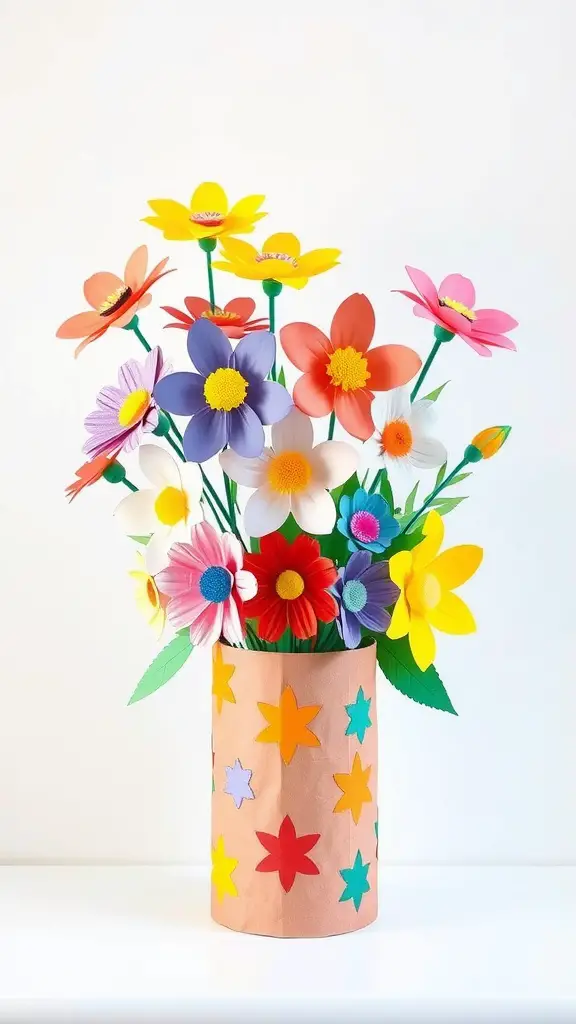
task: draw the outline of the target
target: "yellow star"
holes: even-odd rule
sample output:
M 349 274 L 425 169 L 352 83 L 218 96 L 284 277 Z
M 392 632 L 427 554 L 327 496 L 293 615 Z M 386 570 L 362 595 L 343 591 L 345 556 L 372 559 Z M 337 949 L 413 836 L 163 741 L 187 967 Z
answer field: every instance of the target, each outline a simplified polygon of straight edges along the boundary
M 359 756 L 356 752 L 353 762 L 351 773 L 334 773 L 334 780 L 343 793 L 334 808 L 334 812 L 342 812 L 350 809 L 354 821 L 357 825 L 360 818 L 363 804 L 372 802 L 372 795 L 368 786 L 371 769 L 371 765 L 363 770 Z
M 224 845 L 224 840 L 222 835 L 220 835 L 211 853 L 212 861 L 212 867 L 211 880 L 216 889 L 218 901 L 221 902 L 226 894 L 232 897 L 238 897 L 238 892 L 236 886 L 231 876 L 238 864 L 238 860 L 226 855 Z
M 226 664 L 223 659 L 221 644 L 216 643 L 214 647 L 213 668 L 213 677 L 212 694 L 216 697 L 217 703 L 217 710 L 220 715 L 224 700 L 232 703 L 236 703 L 235 696 L 229 684 L 229 682 L 235 671 L 235 666 Z
M 289 686 L 284 689 L 278 706 L 265 703 L 258 701 L 258 706 L 262 714 L 269 724 L 256 738 L 257 741 L 267 743 L 278 743 L 284 764 L 289 764 L 293 757 L 298 745 L 312 747 L 320 746 L 320 740 L 307 726 L 316 716 L 321 709 L 321 705 L 298 706 L 293 690 Z

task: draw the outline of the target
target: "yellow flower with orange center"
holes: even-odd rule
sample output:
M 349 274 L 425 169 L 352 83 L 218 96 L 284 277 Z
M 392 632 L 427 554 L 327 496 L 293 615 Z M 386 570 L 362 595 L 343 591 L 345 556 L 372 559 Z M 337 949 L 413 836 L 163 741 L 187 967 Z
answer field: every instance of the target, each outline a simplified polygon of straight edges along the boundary
M 212 182 L 204 182 L 195 189 L 188 206 L 171 199 L 155 199 L 148 201 L 154 215 L 142 219 L 162 231 L 165 238 L 169 240 L 190 240 L 199 241 L 203 239 L 250 233 L 254 230 L 255 223 L 267 214 L 263 212 L 258 212 L 265 198 L 263 195 L 252 195 L 245 197 L 230 207 L 225 191 L 219 184 Z
M 221 255 L 225 258 L 213 262 L 213 268 L 232 273 L 241 278 L 262 281 L 272 280 L 299 289 L 303 288 L 310 278 L 326 271 L 337 265 L 341 250 L 332 248 L 321 248 L 302 254 L 300 240 L 292 233 L 276 233 L 269 237 L 264 243 L 260 252 L 249 243 L 236 238 L 226 238 L 221 241 Z
M 147 570 L 145 559 L 139 551 L 137 554 L 138 568 L 128 573 L 136 582 L 136 588 L 135 597 L 137 606 L 150 626 L 154 629 L 158 636 L 162 634 L 165 624 L 167 598 L 160 594 L 156 585 L 154 578 Z

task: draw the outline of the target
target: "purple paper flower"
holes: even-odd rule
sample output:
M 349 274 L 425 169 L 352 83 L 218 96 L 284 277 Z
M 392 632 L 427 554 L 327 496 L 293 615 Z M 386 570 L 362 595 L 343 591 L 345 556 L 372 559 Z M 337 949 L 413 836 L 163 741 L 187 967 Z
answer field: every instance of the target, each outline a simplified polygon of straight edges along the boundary
M 201 463 L 209 459 L 228 445 L 239 455 L 248 458 L 258 457 L 264 449 L 263 424 L 272 424 L 284 418 L 292 406 L 292 398 L 281 384 L 265 380 L 274 362 L 276 345 L 274 335 L 263 330 L 242 337 L 234 351 L 224 332 L 208 319 L 200 318 L 192 325 L 188 333 L 187 346 L 190 358 L 198 372 L 178 372 L 167 375 L 156 386 L 154 396 L 161 407 L 174 414 L 192 416 L 184 434 L 183 445 L 187 460 Z
M 87 416 L 84 424 L 90 435 L 83 447 L 83 451 L 92 459 L 103 454 L 116 454 L 121 450 L 130 451 L 138 446 L 144 433 L 152 431 L 157 427 L 159 421 L 157 404 L 152 394 L 157 383 L 171 367 L 164 362 L 161 349 L 157 346 L 147 356 L 143 364 L 132 358 L 122 365 L 118 372 L 118 387 L 108 386 L 101 388 L 96 400 L 97 409 Z
M 346 647 L 350 649 L 358 647 L 361 639 L 361 626 L 378 633 L 384 632 L 389 626 L 391 615 L 386 609 L 396 603 L 401 591 L 390 579 L 388 561 L 383 560 L 371 564 L 372 555 L 367 551 L 362 550 L 352 554 L 346 566 L 339 570 L 339 577 L 332 589 L 339 606 L 339 614 L 336 625 Z

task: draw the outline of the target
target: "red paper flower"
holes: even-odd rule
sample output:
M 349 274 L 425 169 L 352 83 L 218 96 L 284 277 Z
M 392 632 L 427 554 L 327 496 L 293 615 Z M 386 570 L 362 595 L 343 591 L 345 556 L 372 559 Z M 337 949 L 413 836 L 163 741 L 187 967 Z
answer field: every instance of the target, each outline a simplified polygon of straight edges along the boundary
M 277 642 L 288 626 L 297 638 L 306 639 L 316 635 L 318 620 L 331 623 L 338 615 L 338 606 L 333 596 L 326 591 L 336 582 L 338 574 L 333 562 L 320 554 L 319 541 L 300 533 L 291 545 L 282 534 L 276 532 L 260 538 L 260 554 L 245 555 L 243 567 L 255 575 L 258 585 L 257 595 L 243 605 L 246 617 L 258 619 L 258 636 L 269 642 Z
M 242 338 L 247 333 L 260 330 L 268 330 L 269 326 L 268 320 L 264 318 L 250 320 L 255 308 L 255 303 L 253 299 L 245 297 L 233 299 L 222 308 L 216 306 L 213 311 L 210 304 L 207 300 L 201 298 L 188 296 L 183 300 L 188 313 L 171 306 L 160 307 L 177 319 L 165 325 L 166 328 L 179 328 L 187 331 L 197 319 L 204 318 L 210 320 L 223 330 L 228 338 L 236 340 Z
M 290 361 L 304 373 L 293 389 L 294 402 L 303 412 L 313 417 L 322 417 L 334 411 L 337 419 L 348 433 L 363 441 L 371 437 L 375 429 L 371 414 L 371 406 L 375 391 L 387 391 L 405 384 L 412 379 L 421 366 L 421 358 L 411 349 L 401 345 L 383 345 L 368 351 L 374 334 L 375 320 L 373 307 L 366 296 L 358 293 L 350 296 L 339 306 L 333 318 L 329 339 L 318 328 L 306 323 L 291 323 L 280 330 L 280 342 Z
M 90 461 L 83 464 L 76 472 L 77 479 L 66 487 L 65 494 L 71 502 L 84 488 L 93 484 L 99 480 L 108 466 L 114 462 L 114 456 L 103 454 Z
M 320 838 L 320 834 L 311 834 L 297 837 L 294 825 L 290 817 L 286 815 L 283 820 L 277 837 L 268 833 L 257 831 L 256 834 L 263 847 L 268 851 L 268 855 L 260 861 L 256 867 L 256 871 L 265 872 L 279 871 L 279 880 L 285 892 L 289 892 L 294 884 L 296 874 L 319 875 L 319 867 L 306 855 L 316 844 Z

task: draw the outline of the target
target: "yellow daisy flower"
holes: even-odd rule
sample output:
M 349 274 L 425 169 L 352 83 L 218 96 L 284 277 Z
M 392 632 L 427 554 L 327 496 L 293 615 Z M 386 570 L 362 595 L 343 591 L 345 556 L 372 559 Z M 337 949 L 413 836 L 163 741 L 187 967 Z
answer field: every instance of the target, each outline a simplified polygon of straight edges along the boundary
M 300 240 L 292 233 L 274 233 L 263 244 L 261 252 L 247 242 L 234 238 L 223 239 L 221 243 L 221 252 L 225 260 L 213 262 L 214 268 L 232 273 L 241 278 L 260 281 L 273 280 L 298 289 L 302 288 L 308 283 L 308 279 L 326 271 L 337 265 L 341 250 L 329 248 L 316 249 L 302 255 Z
M 148 623 L 155 631 L 158 637 L 162 634 L 166 619 L 166 599 L 159 592 L 154 579 L 147 571 L 144 557 L 139 551 L 137 554 L 138 568 L 128 573 L 136 582 L 135 600 L 138 608 Z
M 400 589 L 401 593 L 393 612 L 387 635 L 392 640 L 408 635 L 411 652 L 418 667 L 424 672 L 432 663 L 436 652 L 436 643 L 431 627 L 450 634 L 466 634 L 476 631 L 475 621 L 467 605 L 453 591 L 472 576 L 482 561 L 483 550 L 477 545 L 461 545 L 450 548 L 439 554 L 444 535 L 444 526 L 441 516 L 434 510 L 427 514 L 424 526 L 424 539 L 410 551 L 400 551 L 391 557 L 389 563 L 390 576 Z
M 245 234 L 253 231 L 255 222 L 266 216 L 266 212 L 257 212 L 265 197 L 261 195 L 251 195 L 240 200 L 229 209 L 227 196 L 222 187 L 216 183 L 206 182 L 198 186 L 192 196 L 188 207 L 172 199 L 154 199 L 147 202 L 155 215 L 142 218 L 145 222 L 160 229 L 168 240 L 199 240 L 234 234 Z

